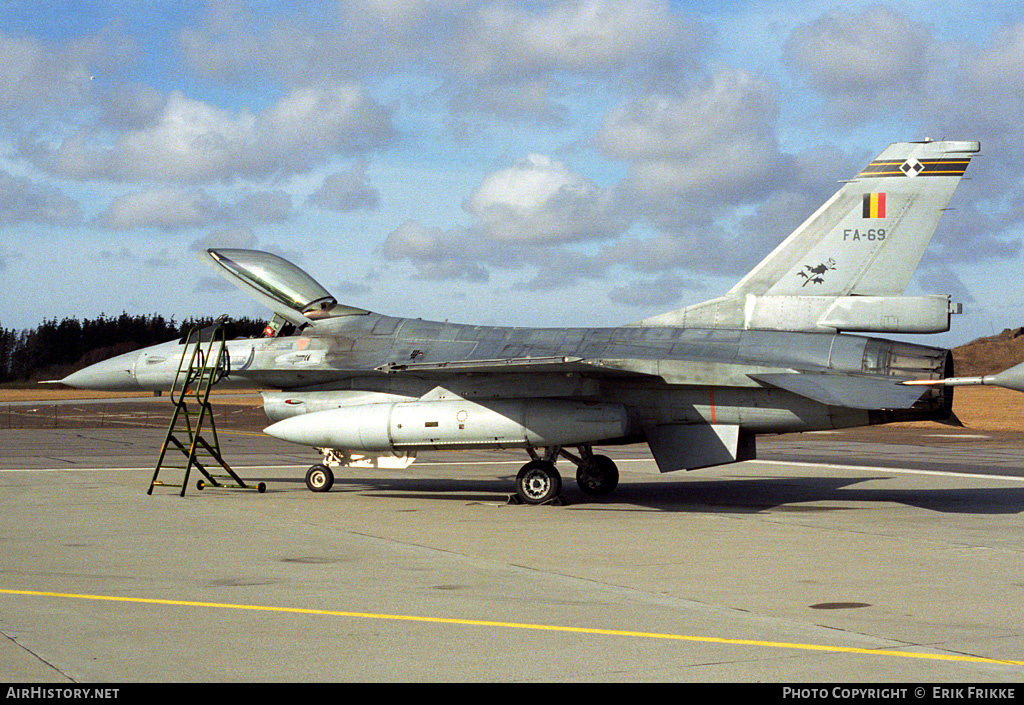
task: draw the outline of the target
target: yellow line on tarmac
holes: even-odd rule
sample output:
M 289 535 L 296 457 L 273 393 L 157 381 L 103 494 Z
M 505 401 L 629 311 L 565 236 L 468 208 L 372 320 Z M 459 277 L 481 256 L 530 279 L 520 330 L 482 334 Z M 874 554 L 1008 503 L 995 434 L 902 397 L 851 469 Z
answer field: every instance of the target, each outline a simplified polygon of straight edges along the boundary
M 637 638 L 761 647 L 917 659 L 1011 665 L 1024 665 L 1024 661 L 1012 661 L 953 654 L 935 654 L 836 646 L 694 636 L 660 633 L 479 620 L 368 613 L 300 608 L 126 597 L 122 596 L 92 595 L 5 589 L 0 589 L 2 594 L 161 605 L 314 615 L 411 622 L 472 626 Z

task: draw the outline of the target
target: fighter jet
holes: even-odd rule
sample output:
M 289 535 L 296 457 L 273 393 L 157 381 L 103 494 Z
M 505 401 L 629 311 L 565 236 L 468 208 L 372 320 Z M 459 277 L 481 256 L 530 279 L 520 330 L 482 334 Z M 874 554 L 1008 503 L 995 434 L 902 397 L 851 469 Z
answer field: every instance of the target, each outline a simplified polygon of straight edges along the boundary
M 988 383 L 1024 389 L 1024 369 L 972 381 L 954 377 L 949 350 L 874 337 L 878 334 L 946 332 L 960 307 L 944 295 L 902 295 L 959 181 L 981 145 L 975 141 L 928 141 L 892 144 L 840 189 L 724 296 L 616 328 L 557 328 L 491 327 L 394 317 L 343 304 L 293 263 L 264 251 L 211 248 L 199 258 L 275 312 L 262 337 L 228 341 L 230 365 L 222 386 L 280 389 L 263 393 L 268 435 L 319 449 L 324 459 L 306 472 L 307 487 L 319 493 L 331 489 L 335 468 L 365 457 L 407 464 L 418 451 L 429 449 L 523 449 L 530 456 L 516 477 L 515 495 L 528 504 L 549 503 L 561 494 L 562 479 L 555 462 L 562 458 L 575 466 L 578 488 L 591 495 L 609 495 L 620 481 L 615 463 L 594 447 L 647 442 L 661 472 L 703 468 L 755 458 L 756 436 L 951 417 L 952 393 L 957 384 Z M 169 389 L 184 352 L 182 341 L 172 341 L 92 365 L 61 380 L 72 387 L 110 390 Z

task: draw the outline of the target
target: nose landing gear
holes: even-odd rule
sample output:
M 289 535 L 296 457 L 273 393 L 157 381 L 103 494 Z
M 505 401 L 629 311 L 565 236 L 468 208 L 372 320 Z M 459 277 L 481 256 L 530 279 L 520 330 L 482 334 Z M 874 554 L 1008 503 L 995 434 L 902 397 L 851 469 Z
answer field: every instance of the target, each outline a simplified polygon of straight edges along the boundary
M 305 481 L 308 489 L 313 492 L 328 492 L 334 484 L 334 475 L 332 470 L 328 465 L 321 464 L 311 466 L 306 474 Z

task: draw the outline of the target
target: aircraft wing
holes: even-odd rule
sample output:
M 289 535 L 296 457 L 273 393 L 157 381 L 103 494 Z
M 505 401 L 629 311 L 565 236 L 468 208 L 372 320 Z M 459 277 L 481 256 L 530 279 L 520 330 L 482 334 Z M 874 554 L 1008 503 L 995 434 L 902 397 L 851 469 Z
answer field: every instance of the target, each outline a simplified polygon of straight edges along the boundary
M 877 377 L 830 373 L 790 372 L 782 373 L 750 374 L 749 377 L 757 381 L 774 386 L 828 405 L 859 409 L 904 409 L 912 407 L 923 394 L 922 387 L 910 387 L 900 384 L 905 380 L 888 377 Z
M 906 409 L 912 407 L 924 393 L 924 387 L 902 385 L 905 380 L 887 377 L 821 372 L 794 371 L 788 372 L 747 374 L 747 378 L 785 390 L 827 405 L 858 409 Z M 590 360 L 575 356 L 545 356 L 538 357 L 390 364 L 374 368 L 378 372 L 416 374 L 420 376 L 445 376 L 449 374 L 482 373 L 587 372 L 615 376 L 658 377 L 656 361 L 647 371 L 635 360 L 628 365 L 620 365 L 621 361 L 596 359 Z M 703 380 L 695 381 L 698 386 L 710 383 L 731 386 L 727 380 Z

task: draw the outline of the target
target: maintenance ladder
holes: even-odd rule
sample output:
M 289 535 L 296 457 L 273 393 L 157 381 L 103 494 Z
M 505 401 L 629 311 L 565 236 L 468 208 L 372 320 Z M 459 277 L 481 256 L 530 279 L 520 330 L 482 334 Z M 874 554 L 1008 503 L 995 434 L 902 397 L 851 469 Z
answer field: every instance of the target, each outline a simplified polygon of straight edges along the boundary
M 184 496 L 193 466 L 212 486 L 221 488 L 250 489 L 222 457 L 213 414 L 209 398 L 212 387 L 231 371 L 226 341 L 226 323 L 220 322 L 208 328 L 192 328 L 185 338 L 183 354 L 170 393 L 174 409 L 168 431 L 159 456 L 147 494 L 151 495 L 155 486 L 180 487 L 180 496 Z M 168 469 L 184 470 L 181 484 L 166 483 L 158 479 L 161 471 Z M 169 449 L 178 450 L 187 462 L 183 465 L 164 462 Z M 219 466 L 227 475 L 211 475 L 214 465 Z M 198 480 L 196 489 L 203 490 L 206 485 L 205 480 Z M 265 484 L 261 482 L 255 488 L 261 493 L 265 491 Z M 209 441 L 203 433 L 207 423 L 209 428 Z M 217 480 L 230 481 L 225 484 Z

